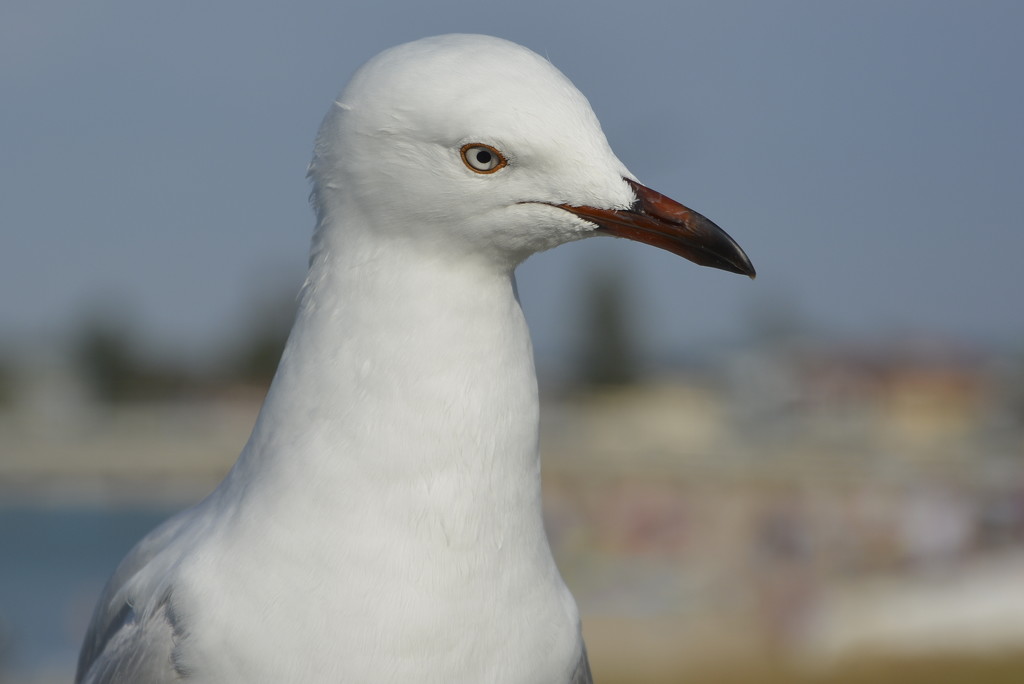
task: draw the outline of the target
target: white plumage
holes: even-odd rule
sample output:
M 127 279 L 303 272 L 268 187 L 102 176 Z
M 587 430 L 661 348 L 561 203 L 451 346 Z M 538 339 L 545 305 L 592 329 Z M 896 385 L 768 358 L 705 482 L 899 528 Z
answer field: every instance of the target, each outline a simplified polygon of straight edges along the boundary
M 404 682 L 573 683 L 590 681 L 576 607 L 555 566 L 541 520 L 537 389 L 528 330 L 515 293 L 513 270 L 527 255 L 602 231 L 659 245 L 702 263 L 754 275 L 741 250 L 712 223 L 638 184 L 611 151 L 585 97 L 550 63 L 521 46 L 486 36 L 451 35 L 421 40 L 385 51 L 358 71 L 323 121 L 310 170 L 317 221 L 309 272 L 294 327 L 251 438 L 228 477 L 209 497 L 148 535 L 123 562 L 102 596 L 80 658 L 78 682 Z

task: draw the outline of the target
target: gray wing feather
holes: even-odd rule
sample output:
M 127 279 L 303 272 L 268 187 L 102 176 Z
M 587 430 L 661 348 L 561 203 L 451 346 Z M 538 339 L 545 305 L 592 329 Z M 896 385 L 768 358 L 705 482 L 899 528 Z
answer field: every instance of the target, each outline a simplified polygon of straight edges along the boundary
M 593 680 L 590 668 L 586 648 L 583 644 L 580 659 L 571 677 L 570 684 L 593 684 Z
M 87 661 L 83 659 L 76 682 L 83 684 L 168 684 L 186 679 L 187 674 L 176 667 L 173 658 L 173 651 L 180 635 L 169 597 L 147 616 L 140 615 L 126 603 L 122 611 L 123 617 L 114 625 L 101 650 L 94 657 Z
M 182 513 L 163 524 L 140 541 L 121 563 L 109 581 L 98 602 L 81 650 L 75 680 L 76 684 L 117 684 L 140 683 L 160 684 L 184 679 L 187 674 L 176 667 L 173 658 L 174 648 L 184 634 L 184 629 L 175 613 L 171 588 L 166 588 L 157 596 L 136 596 L 131 594 L 127 585 L 154 560 L 186 522 L 187 516 Z

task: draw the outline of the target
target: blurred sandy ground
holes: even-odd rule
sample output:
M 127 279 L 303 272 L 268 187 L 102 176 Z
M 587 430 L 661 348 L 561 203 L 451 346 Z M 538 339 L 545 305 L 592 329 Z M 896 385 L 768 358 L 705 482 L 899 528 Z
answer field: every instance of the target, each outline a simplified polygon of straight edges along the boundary
M 561 568 L 580 605 L 595 675 L 600 682 L 737 681 L 1024 682 L 1024 399 L 1019 362 L 959 353 L 897 353 L 890 349 L 757 351 L 737 349 L 712 362 L 634 385 L 546 392 L 542 421 L 545 497 L 549 534 Z M 263 393 L 259 387 L 225 387 L 183 400 L 106 403 L 94 401 L 65 367 L 44 363 L 0 413 L 0 496 L 6 506 L 179 506 L 199 498 L 224 475 L 246 439 Z M 19 681 L 67 680 L 71 673 L 19 673 Z

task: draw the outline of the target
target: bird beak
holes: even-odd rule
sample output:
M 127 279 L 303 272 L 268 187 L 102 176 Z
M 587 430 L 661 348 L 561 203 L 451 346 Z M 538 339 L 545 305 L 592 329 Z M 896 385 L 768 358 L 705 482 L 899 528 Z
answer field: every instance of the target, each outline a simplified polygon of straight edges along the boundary
M 624 179 L 636 194 L 636 200 L 628 210 L 613 210 L 584 206 L 559 205 L 559 207 L 597 225 L 600 230 L 613 236 L 626 238 L 664 249 L 698 264 L 749 276 L 752 280 L 756 275 L 755 269 L 742 249 L 727 233 L 707 218 L 675 201 L 630 179 Z

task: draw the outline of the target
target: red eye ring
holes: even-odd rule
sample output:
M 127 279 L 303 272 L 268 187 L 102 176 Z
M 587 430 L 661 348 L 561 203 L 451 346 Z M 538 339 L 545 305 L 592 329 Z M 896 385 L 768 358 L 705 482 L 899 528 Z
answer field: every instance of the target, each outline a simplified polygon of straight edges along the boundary
M 492 146 L 481 143 L 468 143 L 460 148 L 460 154 L 464 163 L 470 170 L 480 174 L 489 174 L 494 173 L 507 166 L 508 160 L 502 153 Z

